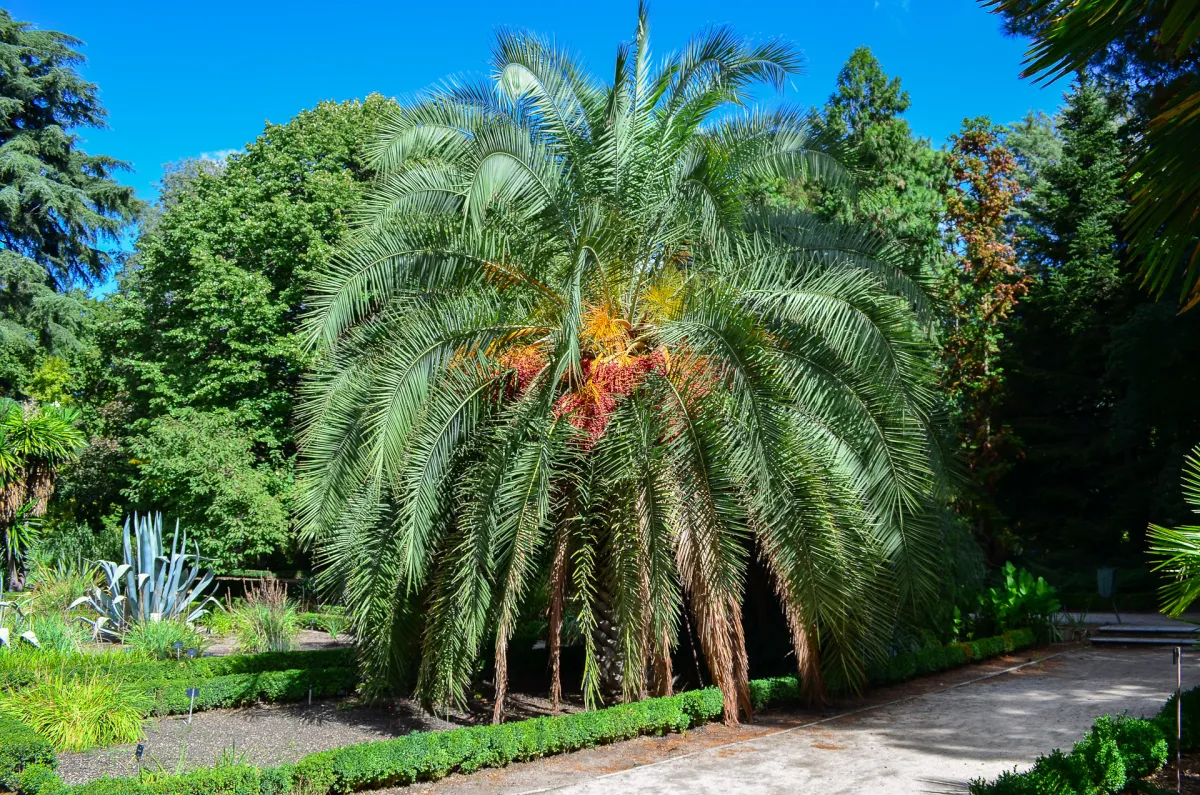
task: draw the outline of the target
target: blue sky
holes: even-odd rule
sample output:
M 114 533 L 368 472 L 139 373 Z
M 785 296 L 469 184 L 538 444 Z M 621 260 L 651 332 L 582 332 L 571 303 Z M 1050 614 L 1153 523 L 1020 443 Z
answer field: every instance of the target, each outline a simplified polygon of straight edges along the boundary
M 129 160 L 137 171 L 122 178 L 150 200 L 163 163 L 240 148 L 260 132 L 265 121 L 282 122 L 323 99 L 350 99 L 373 92 L 406 96 L 450 74 L 483 70 L 494 29 L 504 25 L 532 28 L 571 46 L 601 75 L 609 75 L 616 44 L 632 35 L 637 0 L 584 4 L 545 2 L 345 2 L 319 4 L 302 2 L 96 2 L 92 0 L 11 0 L 6 4 L 14 17 L 75 35 L 87 42 L 85 76 L 99 86 L 112 129 L 85 132 L 88 150 Z M 966 116 L 986 114 L 1001 122 L 1015 121 L 1033 107 L 1051 112 L 1060 100 L 1062 85 L 1042 89 L 1018 78 L 1026 42 L 1001 35 L 998 19 L 969 0 L 821 0 L 755 1 L 651 0 L 652 47 L 659 54 L 681 46 L 691 34 L 710 24 L 729 23 L 750 38 L 786 37 L 804 50 L 809 68 L 788 89 L 785 99 L 805 105 L 822 103 L 831 91 L 838 71 L 856 45 L 869 44 L 889 74 L 900 76 L 913 101 L 907 117 L 917 133 L 942 142 Z

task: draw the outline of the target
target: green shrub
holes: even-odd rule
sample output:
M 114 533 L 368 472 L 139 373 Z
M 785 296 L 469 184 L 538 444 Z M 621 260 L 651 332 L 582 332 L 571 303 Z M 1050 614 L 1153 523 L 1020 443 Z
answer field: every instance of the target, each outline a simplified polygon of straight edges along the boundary
M 40 672 L 56 671 L 68 677 L 87 676 L 95 673 L 134 680 L 194 680 L 234 674 L 258 673 L 266 671 L 354 667 L 355 661 L 353 649 L 336 649 L 257 654 L 160 661 L 147 660 L 139 651 L 129 654 L 113 651 L 96 654 L 53 655 L 28 649 L 0 652 L 0 686 L 11 688 L 20 687 L 34 680 Z
M 143 715 L 149 703 L 146 692 L 127 681 L 95 675 L 70 679 L 58 674 L 42 674 L 33 682 L 17 690 L 6 692 L 0 699 L 0 711 L 24 723 L 48 740 L 58 751 L 82 751 L 97 746 L 104 746 L 135 741 L 141 736 Z
M 1055 588 L 1051 586 L 1040 576 L 1035 579 L 1030 572 L 1007 561 L 1002 570 L 1003 582 L 999 588 L 989 588 L 981 594 L 978 623 L 980 631 L 987 633 L 1002 633 L 1025 627 L 1032 627 L 1040 642 L 1047 642 L 1058 638 L 1054 620 L 1062 609 Z
M 874 665 L 868 671 L 868 683 L 876 685 L 890 684 L 909 680 L 915 677 L 938 672 L 973 662 L 997 656 L 1034 645 L 1035 639 L 1031 630 L 1021 628 L 998 637 L 938 647 L 934 647 L 897 655 Z
M 123 643 L 143 653 L 146 657 L 156 660 L 172 660 L 185 656 L 187 649 L 195 649 L 199 655 L 210 645 L 208 640 L 195 629 L 181 620 L 175 619 L 165 619 L 158 621 L 139 621 L 131 624 L 123 636 Z M 175 646 L 176 642 L 182 644 L 177 651 Z
M 710 688 L 589 712 L 539 718 L 494 726 L 478 726 L 442 732 L 416 733 L 390 740 L 360 744 L 309 755 L 296 764 L 260 769 L 236 763 L 182 774 L 146 774 L 132 779 L 103 779 L 70 787 L 44 769 L 30 772 L 38 789 L 25 791 L 29 795 L 330 795 L 441 778 L 453 772 L 465 773 L 647 735 L 672 733 L 722 716 L 723 698 L 718 690 Z M 315 695 L 331 695 L 354 686 L 354 670 L 310 668 L 220 675 L 201 680 L 197 708 L 240 705 L 259 700 L 296 700 L 306 697 L 310 683 Z M 913 653 L 886 670 L 935 670 L 1030 645 L 1033 634 L 1019 631 L 994 640 Z M 1126 770 L 1160 757 L 1164 751 L 1148 742 L 1162 737 L 1150 723 L 1114 721 L 1114 729 L 1093 742 L 1103 745 L 1110 736 L 1125 744 L 1140 742 L 1144 748 L 1137 762 L 1123 749 Z M 801 690 L 795 676 L 751 681 L 752 706 L 759 709 L 795 702 Z M 159 708 L 174 712 L 187 711 L 186 675 L 146 685 L 154 690 Z M 276 659 L 353 660 L 350 649 L 274 655 Z M 143 663 L 194 674 L 198 668 L 240 658 L 210 658 L 189 663 Z M 257 665 L 256 659 L 273 655 L 242 657 L 237 665 Z M 1035 792 L 1027 789 L 988 790 L 988 794 Z M 1009 774 L 1008 779 L 1023 787 L 1022 780 Z
M 57 765 L 57 756 L 50 741 L 36 732 L 29 726 L 16 718 L 0 712 L 0 787 L 7 789 L 17 789 L 17 775 L 30 766 L 47 766 L 51 768 Z
M 27 767 L 16 777 L 16 791 L 24 795 L 60 795 L 66 787 L 54 769 L 44 764 L 35 764 Z
M 138 686 L 151 710 L 158 715 L 188 713 L 190 700 L 186 693 L 188 687 L 195 687 L 198 691 L 194 709 L 198 711 L 263 703 L 297 702 L 307 699 L 310 686 L 313 698 L 324 698 L 350 694 L 358 683 L 357 670 L 348 668 L 304 669 L 227 675 L 189 681 L 185 679 L 143 682 Z
M 1200 686 L 1183 692 L 1182 723 L 1182 745 L 1185 751 L 1200 749 Z M 1157 715 L 1153 718 L 1153 722 L 1167 739 L 1170 753 L 1175 753 L 1175 741 L 1177 726 L 1177 699 L 1173 694 Z
M 1142 777 L 1161 767 L 1167 759 L 1167 742 L 1161 730 L 1152 722 L 1125 717 L 1101 716 L 1068 755 L 1058 750 L 1038 759 L 1027 772 L 1006 772 L 992 782 L 972 781 L 970 788 L 971 795 L 1040 795 L 1045 792 L 1060 795 L 1106 795 L 1123 791 L 1129 779 Z

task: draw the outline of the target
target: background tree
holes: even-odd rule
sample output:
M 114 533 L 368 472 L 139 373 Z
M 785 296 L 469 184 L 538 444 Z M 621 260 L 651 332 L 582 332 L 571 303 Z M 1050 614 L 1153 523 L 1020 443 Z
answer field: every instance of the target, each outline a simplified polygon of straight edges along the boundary
M 297 333 L 305 281 L 329 258 L 332 247 L 348 233 L 351 213 L 368 178 L 363 148 L 388 100 L 373 96 L 364 102 L 324 103 L 283 125 L 269 125 L 260 137 L 225 162 L 189 161 L 167 171 L 158 203 L 146 214 L 135 252 L 118 278 L 118 291 L 91 316 L 101 357 L 89 364 L 83 380 L 87 403 L 96 407 L 92 430 L 98 455 L 85 457 L 67 474 L 58 524 L 69 534 L 82 524 L 97 533 L 130 510 L 164 510 L 197 537 L 210 537 L 224 568 L 284 562 L 293 549 L 288 520 L 294 451 L 292 413 L 298 379 L 311 360 Z M 100 485 L 84 481 L 96 474 L 100 456 L 114 471 Z M 213 461 L 229 479 L 214 479 Z M 233 490 L 248 489 L 240 500 Z
M 295 547 L 284 497 L 289 483 L 281 479 L 275 470 L 257 465 L 252 435 L 227 412 L 200 412 L 186 409 L 154 419 L 143 432 L 128 439 L 125 444 L 136 464 L 124 494 L 135 504 L 158 506 L 166 515 L 191 520 L 188 536 L 201 545 L 205 556 L 218 561 L 218 567 L 227 570 L 291 552 Z
M 1142 280 L 1157 296 L 1175 292 L 1187 309 L 1200 303 L 1200 219 L 1195 210 L 1200 201 L 1200 158 L 1195 143 L 1200 137 L 1200 34 L 1200 4 L 1196 0 L 1117 2 L 1110 0 L 989 0 L 988 4 L 1005 17 L 1009 31 L 1034 37 L 1024 74 L 1048 81 L 1077 72 L 1087 72 L 1113 86 L 1128 91 L 1138 119 L 1139 135 L 1131 137 L 1127 175 L 1133 202 L 1126 219 L 1130 244 L 1140 259 Z
M 89 343 L 85 329 L 89 303 L 85 290 L 103 281 L 111 272 L 115 259 L 106 247 L 115 245 L 140 208 L 131 188 L 117 184 L 112 175 L 127 168 L 125 163 L 104 155 L 90 155 L 81 149 L 78 128 L 104 128 L 106 115 L 93 86 L 77 73 L 84 59 L 77 50 L 80 40 L 59 32 L 37 30 L 0 9 L 0 285 L 0 394 L 22 397 L 45 359 L 53 357 L 52 369 L 67 363 L 73 378 L 78 380 Z
M 995 420 L 1005 392 L 1005 375 L 1000 355 L 1004 345 L 1008 317 L 1028 289 L 1028 278 L 1019 264 L 1008 228 L 1008 219 L 1021 192 L 1014 155 L 1003 143 L 1000 130 L 986 118 L 965 119 L 961 132 L 950 139 L 954 186 L 947 198 L 947 217 L 958 261 L 943 276 L 943 297 L 948 315 L 944 336 L 942 378 L 971 478 L 968 490 L 960 504 L 975 524 L 991 555 L 997 556 L 1002 545 L 993 498 L 997 482 L 1012 461 L 1016 442 L 1009 427 Z
M 104 127 L 106 114 L 96 95 L 96 86 L 81 79 L 76 68 L 85 61 L 75 48 L 83 42 L 60 32 L 36 30 L 0 9 L 0 201 L 0 238 L 7 249 L 40 264 L 50 285 L 60 289 L 80 283 L 91 286 L 104 278 L 113 266 L 111 255 L 101 247 L 105 240 L 114 242 L 134 217 L 139 205 L 131 188 L 116 184 L 110 176 L 128 165 L 111 157 L 90 155 L 81 150 L 74 129 Z
M 854 170 L 854 189 L 813 180 L 779 180 L 765 188 L 766 197 L 774 204 L 806 209 L 825 219 L 865 224 L 896 245 L 908 274 L 925 279 L 938 271 L 945 256 L 940 225 L 944 215 L 944 188 L 950 177 L 947 155 L 933 148 L 927 139 L 915 137 L 902 115 L 912 103 L 899 78 L 887 75 L 868 47 L 856 48 L 838 75 L 836 89 L 822 109 L 814 111 L 818 133 Z

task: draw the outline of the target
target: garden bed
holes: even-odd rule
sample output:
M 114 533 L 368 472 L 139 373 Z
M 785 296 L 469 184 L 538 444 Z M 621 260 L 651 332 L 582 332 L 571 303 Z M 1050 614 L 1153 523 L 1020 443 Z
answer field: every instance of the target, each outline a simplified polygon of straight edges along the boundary
M 383 708 L 362 705 L 354 699 L 338 699 L 296 704 L 263 704 L 233 709 L 217 709 L 194 714 L 190 726 L 185 715 L 174 715 L 146 720 L 142 762 L 136 759 L 137 743 L 94 749 L 83 753 L 58 753 L 59 774 L 70 785 L 100 778 L 135 776 L 140 770 L 180 772 L 235 762 L 264 767 L 296 762 L 309 754 L 372 741 L 392 739 L 416 732 L 442 731 L 490 722 L 491 708 L 488 702 L 473 703 L 468 712 L 452 711 L 446 715 L 432 716 L 411 700 L 400 700 Z M 520 720 L 552 714 L 549 700 L 542 696 L 510 693 L 506 700 L 510 717 Z M 581 697 L 562 704 L 564 713 L 582 712 Z
M 305 716 L 307 706 L 269 710 L 257 708 L 228 711 L 229 718 L 216 717 L 198 736 L 202 750 L 182 752 L 188 739 L 178 720 L 156 722 L 154 741 L 162 749 L 151 754 L 149 776 L 119 776 L 76 785 L 69 790 L 79 794 L 170 793 L 265 795 L 273 792 L 344 793 L 441 778 L 455 772 L 466 773 L 639 737 L 676 732 L 721 718 L 723 700 L 719 691 L 711 688 L 593 711 L 521 720 L 499 725 L 465 725 L 449 731 L 419 731 L 415 720 L 426 720 L 409 707 L 378 722 L 347 720 L 337 729 L 320 722 L 347 718 L 322 706 Z M 1032 645 L 1033 633 L 1023 630 L 1000 637 L 903 654 L 870 673 L 870 682 L 881 684 L 948 669 Z M 60 760 L 35 733 L 25 732 L 22 747 L 1 747 L 0 781 L 28 795 L 64 792 L 64 780 L 55 769 Z M 103 752 L 63 757 L 63 773 L 75 782 L 112 772 L 131 771 L 128 747 L 109 754 Z M 268 766 L 261 766 L 244 743 L 240 749 L 232 745 L 234 735 L 245 732 L 248 715 L 293 725 L 311 722 L 316 731 L 300 739 L 280 728 L 267 728 L 274 737 L 252 749 Z M 795 676 L 752 681 L 751 698 L 756 711 L 797 702 L 800 688 Z M 391 738 L 334 746 L 341 731 L 392 732 Z M 543 700 L 524 704 L 513 698 L 513 712 L 535 715 L 546 708 Z M 463 723 L 486 719 L 485 713 L 460 716 Z M 173 747 L 183 758 L 172 763 L 163 759 Z M 302 744 L 311 742 L 319 750 L 306 754 Z

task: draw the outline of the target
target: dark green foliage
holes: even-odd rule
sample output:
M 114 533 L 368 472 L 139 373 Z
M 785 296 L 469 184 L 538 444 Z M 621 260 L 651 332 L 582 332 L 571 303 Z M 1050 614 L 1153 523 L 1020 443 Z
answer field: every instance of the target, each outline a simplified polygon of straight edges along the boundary
M 970 785 L 972 795 L 1098 795 L 1121 792 L 1130 779 L 1142 778 L 1160 768 L 1174 751 L 1174 740 L 1176 733 L 1176 699 L 1173 695 L 1151 721 L 1103 715 L 1068 755 L 1057 750 L 1037 760 L 1030 770 L 1006 772 L 992 782 L 977 780 Z M 1186 752 L 1200 747 L 1200 687 L 1184 692 L 1183 710 L 1182 745 Z
M 1006 772 L 992 782 L 973 781 L 969 790 L 974 795 L 1105 795 L 1122 791 L 1129 779 L 1142 777 L 1161 767 L 1167 759 L 1168 745 L 1161 730 L 1152 722 L 1120 716 L 1101 716 L 1080 742 L 1068 753 L 1057 750 L 1037 760 L 1031 769 L 1025 772 Z
M 91 286 L 104 278 L 113 264 L 102 243 L 116 240 L 140 207 L 131 189 L 114 183 L 111 174 L 129 168 L 125 163 L 106 156 L 90 156 L 81 149 L 77 128 L 104 128 L 106 114 L 98 99 L 96 86 L 83 80 L 76 69 L 85 61 L 77 49 L 83 42 L 62 32 L 35 30 L 28 23 L 16 21 L 5 11 L 0 11 L 0 183 L 0 238 L 4 248 L 40 265 L 47 285 L 63 289 L 78 283 Z
M 63 783 L 50 763 L 44 764 L 40 763 L 26 766 L 17 777 L 15 791 L 27 795 L 39 795 L 43 793 L 49 795 L 62 790 Z
M 1200 28 L 1194 22 L 1200 10 L 1197 0 L 1109 2 L 1099 0 L 1065 3 L 1054 0 L 990 0 L 986 3 L 1005 16 L 1008 31 L 1033 37 L 1025 74 L 1047 80 L 1083 72 L 1129 94 L 1135 111 L 1131 122 L 1138 132 L 1132 137 L 1126 174 L 1134 202 L 1124 223 L 1140 263 L 1142 281 L 1159 295 L 1176 296 L 1188 307 L 1200 303 L 1200 224 L 1194 206 L 1200 183 L 1195 142 L 1200 130 L 1200 118 L 1193 111 L 1200 99 Z
M 1185 752 L 1200 748 L 1200 686 L 1183 692 L 1181 743 Z M 1177 698 L 1173 695 L 1154 719 L 1154 723 L 1168 739 L 1170 751 L 1174 754 L 1175 748 L 1177 709 Z
M 1002 635 L 968 642 L 929 647 L 918 651 L 898 654 L 872 667 L 868 672 L 868 682 L 874 685 L 894 684 L 919 676 L 930 674 L 1030 647 L 1035 643 L 1034 633 L 1028 629 L 1019 629 Z
M 6 715 L 0 715 L 0 787 L 15 789 L 18 774 L 28 766 L 43 765 L 53 767 L 57 765 L 57 756 L 50 742 L 21 721 Z
M 1123 109 L 1120 99 L 1104 93 L 1095 83 L 1085 82 L 1074 84 L 1053 126 L 1060 144 L 1057 158 L 1037 150 L 1046 143 L 1033 136 L 1010 135 L 1010 146 L 1026 146 L 1026 174 L 1033 168 L 1031 190 L 1020 206 L 1021 219 L 1015 228 L 1027 274 L 1036 279 L 1041 290 L 1028 298 L 1054 308 L 1053 323 L 1060 329 L 1075 331 L 1095 324 L 1093 313 L 1104 313 L 1127 277 L 1118 270 L 1123 248 L 1119 235 L 1119 224 L 1127 205 L 1121 179 L 1124 168 L 1119 116 Z
M 142 686 L 153 699 L 153 712 L 160 715 L 188 713 L 190 700 L 186 694 L 187 687 L 194 686 L 199 690 L 194 707 L 196 711 L 249 705 L 259 703 L 281 703 L 302 701 L 308 697 L 310 686 L 313 698 L 326 698 L 351 694 L 358 682 L 358 671 L 352 668 L 333 668 L 272 671 L 243 674 L 231 674 L 192 681 L 184 679 L 142 682 Z
M 1200 374 L 1190 364 L 1200 352 L 1200 321 L 1189 313 L 1178 317 L 1175 302 L 1153 303 L 1138 290 L 1119 227 L 1126 203 L 1121 177 L 1125 140 L 1121 130 L 1123 101 L 1089 83 L 1073 85 L 1056 120 L 1031 118 L 1009 131 L 1007 140 L 1021 165 L 1020 181 L 1030 191 L 1011 219 L 1020 240 L 1017 251 L 1032 284 L 1008 331 L 1009 344 L 1001 365 L 1007 374 L 1008 395 L 993 421 L 1012 428 L 1024 451 L 998 485 L 997 502 L 1022 552 L 1037 551 L 1039 565 L 1080 568 L 1116 564 L 1125 568 L 1138 556 L 1146 523 L 1178 524 L 1187 516 L 1177 488 L 1183 456 L 1200 436 L 1200 420 L 1192 398 L 1200 387 Z
M 444 732 L 416 733 L 392 740 L 347 747 L 308 756 L 296 765 L 297 782 L 314 792 L 343 793 L 441 778 L 453 772 L 466 773 L 614 742 L 643 735 L 682 731 L 691 726 L 721 717 L 723 700 L 719 691 L 708 689 L 593 711 L 492 726 L 471 727 Z

